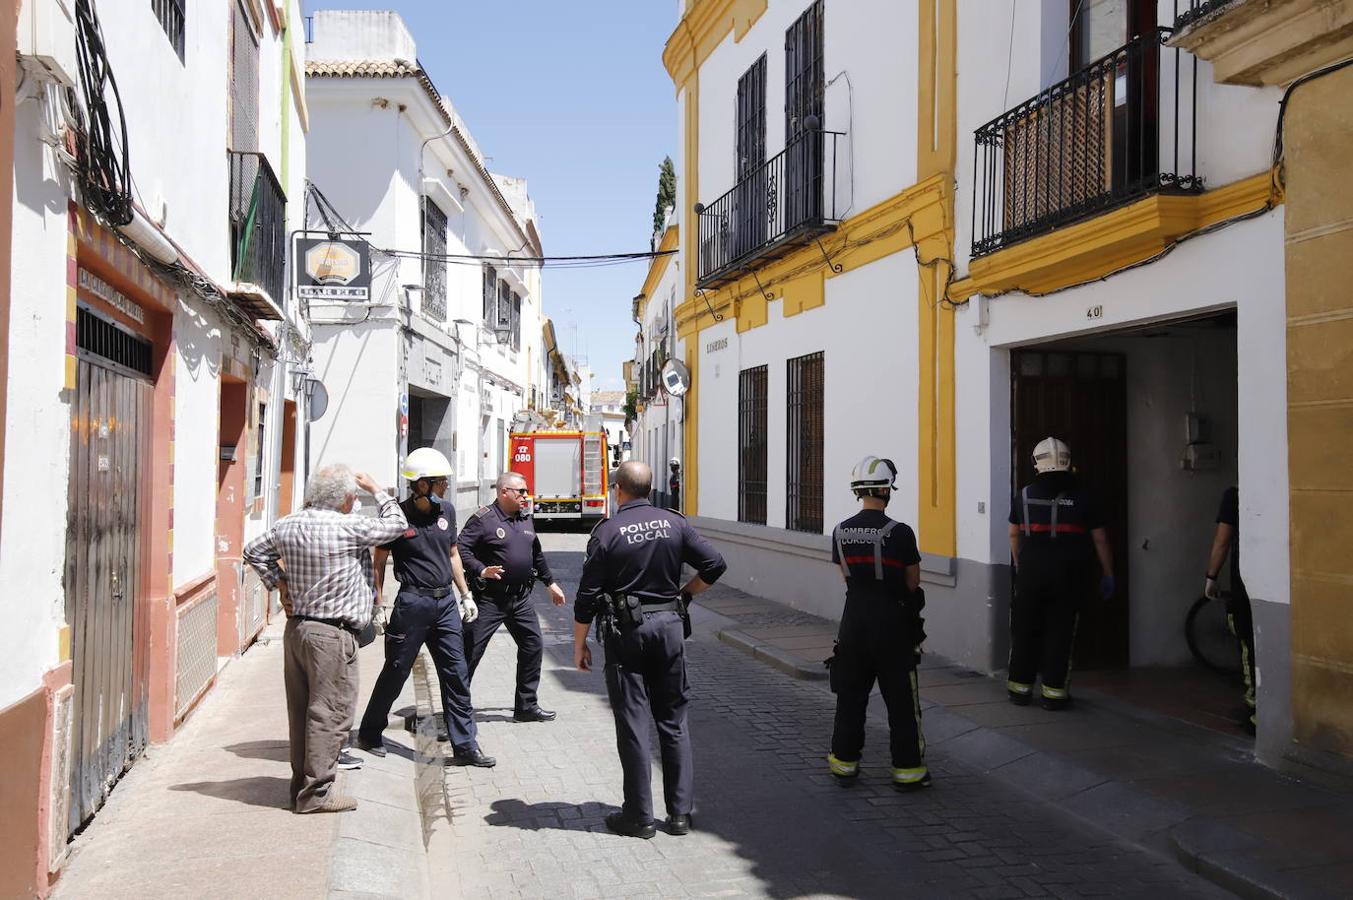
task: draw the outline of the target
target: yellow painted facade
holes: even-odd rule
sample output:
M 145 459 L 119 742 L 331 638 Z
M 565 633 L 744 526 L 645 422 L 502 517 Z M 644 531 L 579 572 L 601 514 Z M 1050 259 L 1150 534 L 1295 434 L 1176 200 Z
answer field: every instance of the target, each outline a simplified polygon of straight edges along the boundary
M 919 540 L 925 552 L 952 556 L 956 551 L 953 306 L 943 299 L 950 280 L 954 241 L 954 169 L 956 158 L 956 94 L 957 0 L 919 0 L 918 109 L 918 171 L 914 185 L 847 219 L 822 240 L 755 267 L 755 272 L 697 296 L 697 266 L 688 263 L 685 275 L 685 299 L 673 315 L 678 332 L 686 341 L 686 358 L 694 384 L 685 399 L 685 503 L 689 514 L 698 514 L 698 334 L 718 321 L 733 321 L 739 334 L 768 324 L 771 302 L 781 302 L 783 315 L 792 316 L 825 305 L 827 280 L 905 250 L 916 255 L 921 290 L 918 317 L 922 363 L 919 414 L 921 443 Z M 699 168 L 700 66 L 726 37 L 740 42 L 767 8 L 767 0 L 693 0 L 664 49 L 664 63 L 684 103 L 683 140 L 683 209 L 692 209 L 700 201 Z M 698 228 L 689 228 L 683 240 L 686 260 L 698 260 Z

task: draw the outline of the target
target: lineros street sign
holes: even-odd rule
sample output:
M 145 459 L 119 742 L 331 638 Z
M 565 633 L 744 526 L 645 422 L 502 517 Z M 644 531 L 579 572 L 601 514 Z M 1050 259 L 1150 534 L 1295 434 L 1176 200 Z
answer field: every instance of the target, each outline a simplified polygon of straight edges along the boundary
M 304 299 L 329 300 L 366 303 L 371 301 L 371 277 L 369 247 L 366 241 L 297 238 L 294 259 L 299 260 L 298 270 L 297 296 Z

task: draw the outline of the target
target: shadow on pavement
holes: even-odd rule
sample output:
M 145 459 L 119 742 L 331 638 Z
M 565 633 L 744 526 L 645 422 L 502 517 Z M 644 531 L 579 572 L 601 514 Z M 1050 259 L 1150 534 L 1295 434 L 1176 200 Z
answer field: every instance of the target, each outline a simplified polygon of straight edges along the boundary
M 512 827 L 529 831 L 552 830 L 579 831 L 604 830 L 604 816 L 617 811 L 619 807 L 593 802 L 580 804 L 552 801 L 529 804 L 519 799 L 496 800 L 491 806 L 492 812 L 483 819 L 489 826 Z
M 258 759 L 282 762 L 290 762 L 290 756 L 289 742 L 283 740 L 262 740 L 244 742 L 228 745 L 222 748 L 240 757 L 247 759 Z
M 176 784 L 169 787 L 171 791 L 192 792 L 218 799 L 234 801 L 246 805 L 284 809 L 290 809 L 290 783 L 288 778 L 271 776 L 255 776 L 221 781 L 208 781 Z

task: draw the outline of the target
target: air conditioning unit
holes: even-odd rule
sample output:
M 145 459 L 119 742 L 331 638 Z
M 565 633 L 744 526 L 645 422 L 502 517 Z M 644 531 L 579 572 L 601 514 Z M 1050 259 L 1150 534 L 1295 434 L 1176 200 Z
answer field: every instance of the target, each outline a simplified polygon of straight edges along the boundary
M 27 0 L 21 6 L 17 26 L 17 50 L 30 76 L 71 88 L 76 87 L 77 77 L 76 31 L 73 13 L 74 0 Z

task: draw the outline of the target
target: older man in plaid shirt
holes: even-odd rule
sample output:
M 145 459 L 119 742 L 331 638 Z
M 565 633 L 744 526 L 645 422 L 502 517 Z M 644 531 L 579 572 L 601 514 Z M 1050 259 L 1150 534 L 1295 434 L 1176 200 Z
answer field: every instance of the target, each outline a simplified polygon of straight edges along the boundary
M 370 549 L 400 537 L 409 525 L 397 500 L 380 490 L 371 478 L 340 464 L 321 468 L 307 484 L 305 509 L 282 519 L 244 548 L 243 557 L 270 588 L 279 587 L 288 618 L 284 636 L 284 673 L 288 713 L 292 776 L 290 791 L 295 813 L 340 812 L 356 808 L 356 800 L 334 790 L 337 757 L 349 734 L 354 719 L 358 685 L 357 634 L 369 624 L 376 603 Z M 379 508 L 379 517 L 353 515 L 358 487 L 374 495 Z

